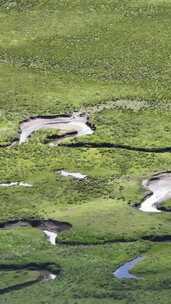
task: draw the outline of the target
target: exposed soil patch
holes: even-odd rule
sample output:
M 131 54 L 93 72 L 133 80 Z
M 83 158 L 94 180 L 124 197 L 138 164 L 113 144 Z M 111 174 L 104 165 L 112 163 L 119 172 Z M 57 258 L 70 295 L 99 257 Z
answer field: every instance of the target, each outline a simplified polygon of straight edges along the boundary
M 34 271 L 38 272 L 38 276 L 36 279 L 22 283 L 10 286 L 0 289 L 0 294 L 3 294 L 28 287 L 36 283 L 43 282 L 45 282 L 56 279 L 57 275 L 59 275 L 60 271 L 60 269 L 55 265 L 48 263 L 42 264 L 30 263 L 32 264 L 18 265 L 17 264 L 11 265 L 12 264 L 4 265 L 0 265 L 0 271 L 10 271 L 29 270 L 34 272 Z

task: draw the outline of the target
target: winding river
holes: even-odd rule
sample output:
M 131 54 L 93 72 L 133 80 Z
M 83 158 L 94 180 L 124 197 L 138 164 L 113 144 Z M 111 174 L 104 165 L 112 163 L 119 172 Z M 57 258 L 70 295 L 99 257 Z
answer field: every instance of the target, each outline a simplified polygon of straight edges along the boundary
M 135 266 L 145 258 L 141 256 L 140 256 L 126 263 L 121 266 L 114 272 L 113 273 L 114 276 L 118 279 L 142 279 L 141 277 L 137 277 L 137 276 L 130 273 L 129 271 L 133 269 L 134 267 Z
M 57 145 L 66 137 L 77 137 L 85 135 L 89 135 L 93 133 L 93 131 L 89 124 L 88 117 L 86 114 L 74 113 L 70 116 L 55 116 L 49 117 L 45 116 L 33 117 L 29 119 L 24 121 L 20 124 L 20 128 L 21 132 L 20 135 L 19 144 L 25 143 L 32 134 L 37 131 L 41 129 L 55 129 L 59 131 L 59 135 L 54 136 L 50 139 L 52 139 L 51 145 Z

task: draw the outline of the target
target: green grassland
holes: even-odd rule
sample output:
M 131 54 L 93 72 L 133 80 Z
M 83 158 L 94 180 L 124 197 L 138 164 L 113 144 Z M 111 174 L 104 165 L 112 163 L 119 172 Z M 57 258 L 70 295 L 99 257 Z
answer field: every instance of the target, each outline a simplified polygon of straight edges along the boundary
M 62 146 L 51 147 L 44 143 L 46 137 L 55 131 L 38 131 L 24 144 L 9 148 L 0 148 L 0 182 L 21 181 L 31 183 L 33 187 L 0 188 L 0 221 L 19 218 L 50 218 L 71 223 L 72 228 L 59 234 L 56 246 L 51 246 L 41 231 L 31 228 L 19 228 L 11 230 L 0 230 L 0 265 L 14 264 L 23 265 L 29 263 L 49 263 L 61 270 L 57 280 L 38 283 L 32 286 L 0 296 L 0 304 L 104 304 L 169 304 L 171 294 L 170 243 L 156 243 L 142 240 L 146 237 L 171 236 L 170 213 L 152 214 L 144 213 L 133 207 L 133 204 L 141 201 L 145 194 L 142 184 L 143 179 L 150 177 L 154 173 L 171 169 L 171 157 L 169 153 L 145 153 L 120 149 L 98 148 L 85 148 L 84 143 L 109 143 L 148 148 L 153 147 L 171 147 L 170 133 L 171 129 L 170 57 L 171 49 L 171 0 L 165 0 L 108 0 L 63 0 L 24 0 L 10 1 L 1 0 L 0 7 L 0 144 L 8 144 L 18 135 L 20 121 L 31 116 L 72 113 L 74 111 L 88 111 L 91 123 L 96 127 L 93 135 L 75 139 L 66 139 L 64 144 L 83 144 L 83 148 Z M 113 277 L 112 273 L 118 266 L 139 255 L 144 255 L 144 260 L 134 268 L 133 272 L 144 278 L 143 280 L 128 280 L 120 281 Z M 37 273 L 25 270 L 5 272 L 0 270 L 0 288 L 25 282 L 36 278 Z M 81 181 L 61 176 L 58 171 L 62 169 L 86 174 L 87 178 Z M 171 206 L 168 201 L 164 206 Z
M 123 144 L 132 146 L 145 147 L 167 147 L 171 145 L 170 140 L 170 131 L 171 126 L 170 122 L 171 116 L 171 112 L 163 109 L 161 110 L 159 105 L 158 109 L 149 109 L 131 110 L 115 109 L 105 110 L 94 115 L 93 114 L 92 120 L 96 127 L 96 131 L 92 137 L 91 135 L 91 142 L 97 142 Z M 88 137 L 86 141 L 89 141 Z
M 36 284 L 31 287 L 31 294 L 29 288 L 9 294 L 3 295 L 1 303 L 18 303 L 21 299 L 27 303 L 57 303 L 115 303 L 119 304 L 124 303 L 136 303 L 137 296 L 139 303 L 147 303 L 148 301 L 154 304 L 156 300 L 162 304 L 163 299 L 169 303 L 170 289 L 170 245 L 166 243 L 164 244 L 152 244 L 148 242 L 144 243 L 139 242 L 131 243 L 122 243 L 100 246 L 65 246 L 59 245 L 52 247 L 42 238 L 36 238 L 31 242 L 29 238 L 29 230 L 24 234 L 19 228 L 17 234 L 15 232 L 15 238 L 8 238 L 8 245 L 6 241 L 9 236 L 5 233 L 1 233 L 1 249 L 4 255 L 0 262 L 4 265 L 10 263 L 16 262 L 22 265 L 31 261 L 42 263 L 51 262 L 61 266 L 63 270 L 56 281 Z M 130 281 L 126 280 L 120 281 L 113 277 L 112 273 L 121 264 L 138 255 L 144 255 L 144 260 L 134 269 L 134 273 L 143 278 L 142 280 L 134 280 Z M 22 237 L 25 237 L 25 245 L 23 248 Z M 9 245 L 11 248 L 11 254 L 9 257 Z M 13 276 L 12 271 L 9 275 Z
M 82 105 L 93 104 L 116 98 L 131 98 L 168 101 L 170 97 L 169 83 L 170 67 L 169 63 L 170 49 L 170 1 L 130 1 L 126 0 L 98 1 L 37 1 L 3 1 L 0 8 L 1 26 L 0 47 L 1 73 L 1 104 L 3 109 L 21 117 L 28 114 L 49 113 L 56 113 L 74 108 L 78 108 Z

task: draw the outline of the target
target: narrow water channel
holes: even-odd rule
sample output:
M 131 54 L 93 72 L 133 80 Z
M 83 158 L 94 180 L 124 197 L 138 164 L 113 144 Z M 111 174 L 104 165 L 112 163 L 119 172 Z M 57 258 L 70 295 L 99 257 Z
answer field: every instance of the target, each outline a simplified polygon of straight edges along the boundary
M 118 279 L 142 279 L 142 278 L 130 273 L 129 271 L 133 269 L 134 267 L 135 266 L 145 258 L 141 256 L 140 256 L 126 263 L 121 266 L 114 272 L 113 273 L 114 276 Z

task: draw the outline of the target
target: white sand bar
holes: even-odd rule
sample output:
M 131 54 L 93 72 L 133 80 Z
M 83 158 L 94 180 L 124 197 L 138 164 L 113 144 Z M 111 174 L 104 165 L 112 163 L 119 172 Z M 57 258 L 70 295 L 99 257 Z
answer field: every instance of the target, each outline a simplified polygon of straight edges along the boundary
M 0 183 L 0 187 L 14 187 L 18 186 L 27 187 L 32 187 L 32 184 L 27 183 L 23 182 L 12 182 L 8 183 Z
M 63 170 L 59 171 L 59 172 L 62 176 L 66 177 L 70 176 L 80 180 L 84 179 L 88 176 L 86 175 L 84 175 L 78 172 L 70 172 Z
M 49 231 L 47 230 L 42 231 L 44 232 L 47 237 L 49 241 L 52 245 L 56 245 L 56 240 L 57 234 L 58 233 Z
M 62 117 L 42 118 L 44 117 L 30 118 L 29 120 L 22 122 L 20 126 L 21 132 L 20 137 L 19 144 L 26 142 L 31 135 L 38 130 L 43 129 L 54 129 L 58 130 L 60 135 L 65 135 L 69 133 L 75 132 L 77 134 L 72 137 L 93 134 L 93 130 L 88 126 L 88 118 L 86 114 L 84 115 L 79 114 L 81 113 L 73 113 L 73 115 L 69 117 Z
M 49 275 L 49 279 L 51 280 L 55 280 L 57 276 L 55 274 L 51 273 Z
M 162 173 L 156 174 L 154 175 L 148 180 L 143 181 L 143 185 L 146 190 L 150 190 L 152 192 L 151 196 L 147 197 L 142 203 L 140 207 L 140 210 L 146 212 L 162 212 L 156 208 L 161 203 L 170 199 L 171 199 L 171 172 L 164 172 Z

